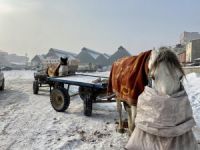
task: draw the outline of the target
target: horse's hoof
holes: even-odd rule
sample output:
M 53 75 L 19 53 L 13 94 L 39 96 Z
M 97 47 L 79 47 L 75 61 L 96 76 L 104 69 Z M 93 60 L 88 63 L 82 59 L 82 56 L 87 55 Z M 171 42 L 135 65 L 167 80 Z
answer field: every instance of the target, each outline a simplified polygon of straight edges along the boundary
M 129 121 L 125 120 L 123 122 L 123 128 L 128 128 L 128 122 Z
M 128 133 L 129 138 L 132 134 L 132 132 L 128 132 Z
M 125 129 L 123 128 L 119 129 L 121 128 L 118 128 L 116 129 L 118 133 L 125 133 Z

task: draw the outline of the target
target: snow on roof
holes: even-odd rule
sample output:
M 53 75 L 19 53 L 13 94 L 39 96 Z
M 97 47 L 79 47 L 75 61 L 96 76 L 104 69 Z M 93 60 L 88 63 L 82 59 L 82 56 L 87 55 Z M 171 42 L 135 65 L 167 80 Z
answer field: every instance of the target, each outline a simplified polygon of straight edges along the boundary
M 26 63 L 24 62 L 10 62 L 11 64 L 18 65 L 26 65 Z
M 89 52 L 90 55 L 95 59 L 100 55 L 98 54 L 97 54 Z
M 76 56 L 77 54 L 66 51 L 53 48 L 50 49 L 57 53 L 71 55 Z
M 68 57 L 70 59 L 75 59 L 75 56 L 73 55 L 66 54 L 68 55 L 64 54 L 57 53 L 59 54 L 55 54 L 59 57 Z
M 85 51 L 89 54 L 95 59 L 100 55 L 103 55 L 100 53 L 95 51 L 84 47 L 84 48 L 81 49 Z
M 199 62 L 200 58 L 196 58 L 196 59 L 193 60 L 198 60 Z
M 55 55 L 59 57 L 68 57 L 70 59 L 76 59 L 76 56 L 77 54 L 69 52 L 63 50 L 59 50 L 54 48 L 49 49 L 52 51 L 54 51 Z
M 45 56 L 43 55 L 36 55 L 42 60 L 46 59 L 45 58 Z
M 107 54 L 105 53 L 103 55 L 108 59 L 111 57 Z
M 35 55 L 32 59 L 31 61 L 37 58 L 37 56 L 40 60 L 44 60 L 45 59 L 45 55 Z

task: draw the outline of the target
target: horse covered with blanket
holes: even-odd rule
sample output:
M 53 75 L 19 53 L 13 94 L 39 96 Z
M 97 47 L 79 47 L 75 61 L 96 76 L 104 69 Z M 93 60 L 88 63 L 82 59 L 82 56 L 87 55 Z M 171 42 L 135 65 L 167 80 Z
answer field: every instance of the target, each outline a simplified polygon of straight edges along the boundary
M 108 92 L 114 92 L 116 95 L 117 107 L 120 115 L 119 126 L 119 131 L 123 130 L 121 107 L 121 102 L 124 102 L 126 111 L 128 111 L 128 122 L 130 133 L 134 128 L 134 130 L 125 149 L 134 150 L 194 150 L 198 149 L 196 140 L 191 129 L 195 124 L 190 103 L 187 94 L 184 89 L 182 82 L 184 75 L 182 68 L 176 56 L 169 48 L 162 47 L 158 50 L 147 51 L 135 56 L 127 57 L 119 60 L 113 64 L 110 75 L 110 79 L 108 88 Z M 147 79 L 151 78 L 151 80 Z
M 128 126 L 131 134 L 134 128 L 134 119 L 136 114 L 135 114 L 138 96 L 143 92 L 144 88 L 148 83 L 148 61 L 150 57 L 151 51 L 151 50 L 145 52 L 141 53 L 137 56 L 126 57 L 122 58 L 117 61 L 113 63 L 110 75 L 108 87 L 108 93 L 113 93 L 113 91 L 116 95 L 117 109 L 119 113 L 120 118 L 119 119 L 119 124 L 118 131 L 120 132 L 124 132 L 122 117 L 122 110 L 121 101 L 125 103 L 124 104 L 126 111 L 128 111 Z

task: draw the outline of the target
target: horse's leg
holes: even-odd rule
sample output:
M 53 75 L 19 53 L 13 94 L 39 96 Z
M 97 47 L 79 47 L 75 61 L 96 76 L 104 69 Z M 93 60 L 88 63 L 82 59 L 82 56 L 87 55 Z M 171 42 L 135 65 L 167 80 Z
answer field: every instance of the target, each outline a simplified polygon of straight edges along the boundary
M 132 125 L 133 127 L 132 116 L 131 107 L 129 107 L 126 103 L 124 106 L 126 111 L 128 114 L 128 123 L 129 135 L 131 135 L 132 131 L 132 127 L 133 129 Z
M 119 133 L 124 133 L 123 123 L 122 118 L 122 107 L 120 99 L 116 99 L 117 105 L 117 110 L 119 114 L 119 124 L 117 130 Z
M 137 110 L 136 106 L 131 106 L 132 120 L 132 126 L 131 130 L 133 131 L 135 127 L 135 123 L 136 113 L 136 108 Z

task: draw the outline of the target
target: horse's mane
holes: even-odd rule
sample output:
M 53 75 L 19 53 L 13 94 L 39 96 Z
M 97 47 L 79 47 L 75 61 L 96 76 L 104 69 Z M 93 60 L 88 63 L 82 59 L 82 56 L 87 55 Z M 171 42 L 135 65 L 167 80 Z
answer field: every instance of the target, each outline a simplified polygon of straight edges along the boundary
M 170 50 L 172 49 L 165 47 L 161 47 L 160 49 L 159 47 L 159 52 L 157 57 L 155 61 L 152 66 L 153 70 L 154 70 L 158 67 L 160 63 L 165 63 L 172 76 L 175 74 L 171 71 L 174 69 L 176 69 L 182 74 L 181 79 L 184 75 L 185 77 L 185 74 L 177 57 L 175 53 Z

